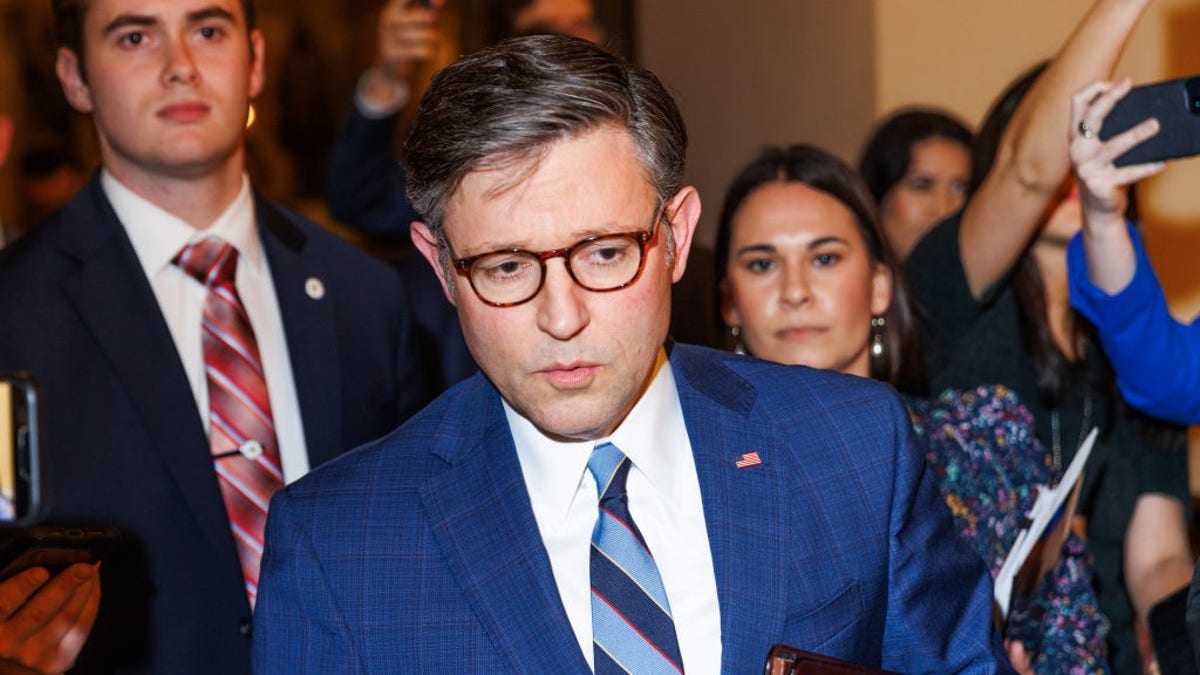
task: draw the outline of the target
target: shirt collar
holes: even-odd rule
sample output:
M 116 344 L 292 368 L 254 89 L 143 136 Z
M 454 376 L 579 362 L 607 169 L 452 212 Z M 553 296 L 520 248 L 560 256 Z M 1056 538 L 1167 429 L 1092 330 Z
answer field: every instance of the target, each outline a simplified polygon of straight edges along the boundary
M 185 245 L 213 235 L 233 245 L 239 252 L 239 270 L 255 273 L 263 273 L 265 260 L 255 224 L 254 205 L 248 177 L 243 175 L 242 185 L 236 197 L 207 228 L 197 229 L 129 189 L 106 170 L 101 170 L 101 186 L 120 222 L 124 228 L 148 277 L 152 277 L 164 268 L 170 266 L 174 258 Z
M 566 518 L 586 470 L 587 462 L 594 447 L 604 442 L 612 442 L 631 460 L 635 468 L 644 475 L 657 492 L 675 503 L 683 502 L 684 492 L 680 477 L 688 475 L 681 454 L 690 450 L 673 372 L 664 350 L 660 349 L 655 365 L 655 373 L 648 387 L 626 417 L 610 436 L 590 441 L 564 442 L 549 438 L 504 401 L 504 408 L 535 512 L 556 514 L 559 521 Z

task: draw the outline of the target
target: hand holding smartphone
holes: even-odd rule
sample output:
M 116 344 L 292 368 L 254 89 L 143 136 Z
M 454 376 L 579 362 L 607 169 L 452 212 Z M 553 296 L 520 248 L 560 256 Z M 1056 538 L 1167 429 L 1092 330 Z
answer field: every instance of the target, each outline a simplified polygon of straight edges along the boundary
M 1156 135 L 1138 144 L 1114 160 L 1117 167 L 1187 157 L 1200 154 L 1200 76 L 1176 79 L 1135 87 L 1115 105 L 1100 127 L 1099 137 L 1106 141 L 1151 117 L 1158 119 L 1160 130 Z
M 52 576 L 37 568 L 26 570 L 0 582 L 0 673 L 60 673 L 71 669 L 75 664 L 98 615 L 101 592 L 98 570 L 94 565 L 80 564 Z
M 93 563 L 99 560 L 120 541 L 120 533 L 116 528 L 100 526 L 49 526 L 40 524 L 41 480 L 40 424 L 37 387 L 30 375 L 19 373 L 0 373 L 0 581 L 30 567 L 44 567 L 53 575 L 75 563 Z
M 98 614 L 101 591 L 96 569 L 83 566 L 62 573 L 76 563 L 95 563 L 117 544 L 120 534 L 112 527 L 64 527 L 30 526 L 39 523 L 41 496 L 38 390 L 28 374 L 0 373 L 0 672 L 64 672 L 74 665 Z M 33 568 L 46 568 L 48 577 L 35 572 L 20 574 Z
M 102 559 L 120 540 L 120 532 L 116 528 L 99 526 L 87 527 L 38 526 L 0 534 L 0 580 L 6 579 L 16 573 L 34 567 L 42 567 L 54 575 L 76 563 L 93 563 Z

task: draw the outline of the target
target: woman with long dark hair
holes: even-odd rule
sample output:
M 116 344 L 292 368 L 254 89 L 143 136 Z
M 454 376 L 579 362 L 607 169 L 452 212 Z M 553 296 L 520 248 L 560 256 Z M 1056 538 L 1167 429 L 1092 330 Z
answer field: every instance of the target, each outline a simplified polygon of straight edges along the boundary
M 814 147 L 768 148 L 738 174 L 730 186 L 719 221 L 716 271 L 722 319 L 743 351 L 760 358 L 879 379 L 910 393 L 922 383 L 918 329 L 904 279 L 877 222 L 872 201 L 859 177 L 838 159 Z M 974 387 L 965 391 L 945 391 L 935 400 L 906 396 L 918 438 L 961 533 L 997 574 L 1036 495 L 1034 485 L 1052 482 L 1050 453 L 1036 440 L 1030 415 L 1010 390 L 1000 387 Z M 1070 536 L 1061 559 L 1031 597 L 1015 602 L 1004 637 L 1020 644 L 1039 672 L 1105 672 L 1104 639 L 1107 623 L 1098 610 L 1086 548 L 1078 537 Z
M 859 164 L 859 171 L 879 208 L 880 223 L 888 243 L 901 259 L 905 258 L 919 239 L 932 227 L 962 207 L 971 177 L 971 160 L 972 132 L 960 121 L 944 111 L 925 108 L 904 108 L 893 113 L 882 121 L 866 142 Z

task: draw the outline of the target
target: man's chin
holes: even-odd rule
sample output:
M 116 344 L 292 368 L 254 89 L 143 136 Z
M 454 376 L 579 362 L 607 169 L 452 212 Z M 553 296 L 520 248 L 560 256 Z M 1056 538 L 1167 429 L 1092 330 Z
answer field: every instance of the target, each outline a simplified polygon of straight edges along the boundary
M 548 437 L 565 442 L 575 442 L 593 440 L 610 435 L 619 422 L 614 415 L 600 414 L 597 409 L 601 406 L 595 405 L 589 406 L 580 401 L 581 405 L 557 406 L 540 409 L 524 416 L 540 431 Z

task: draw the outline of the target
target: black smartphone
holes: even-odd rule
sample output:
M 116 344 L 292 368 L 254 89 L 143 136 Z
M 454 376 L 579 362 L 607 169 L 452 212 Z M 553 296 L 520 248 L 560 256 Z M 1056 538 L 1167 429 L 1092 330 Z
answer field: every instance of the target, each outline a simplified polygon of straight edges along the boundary
M 1200 154 L 1200 75 L 1165 81 L 1133 88 L 1115 106 L 1103 123 L 1099 136 L 1104 141 L 1152 117 L 1157 118 L 1161 128 L 1157 134 L 1134 147 L 1116 159 L 1114 164 L 1121 166 L 1174 159 Z
M 100 560 L 119 543 L 121 536 L 118 528 L 102 526 L 39 526 L 9 531 L 0 535 L 0 579 L 5 579 L 23 570 L 33 567 L 44 567 L 53 575 L 76 563 L 91 563 Z
M 32 378 L 24 373 L 0 373 L 0 528 L 26 526 L 36 522 L 39 515 L 41 500 L 40 459 L 40 424 L 38 408 L 38 390 Z

